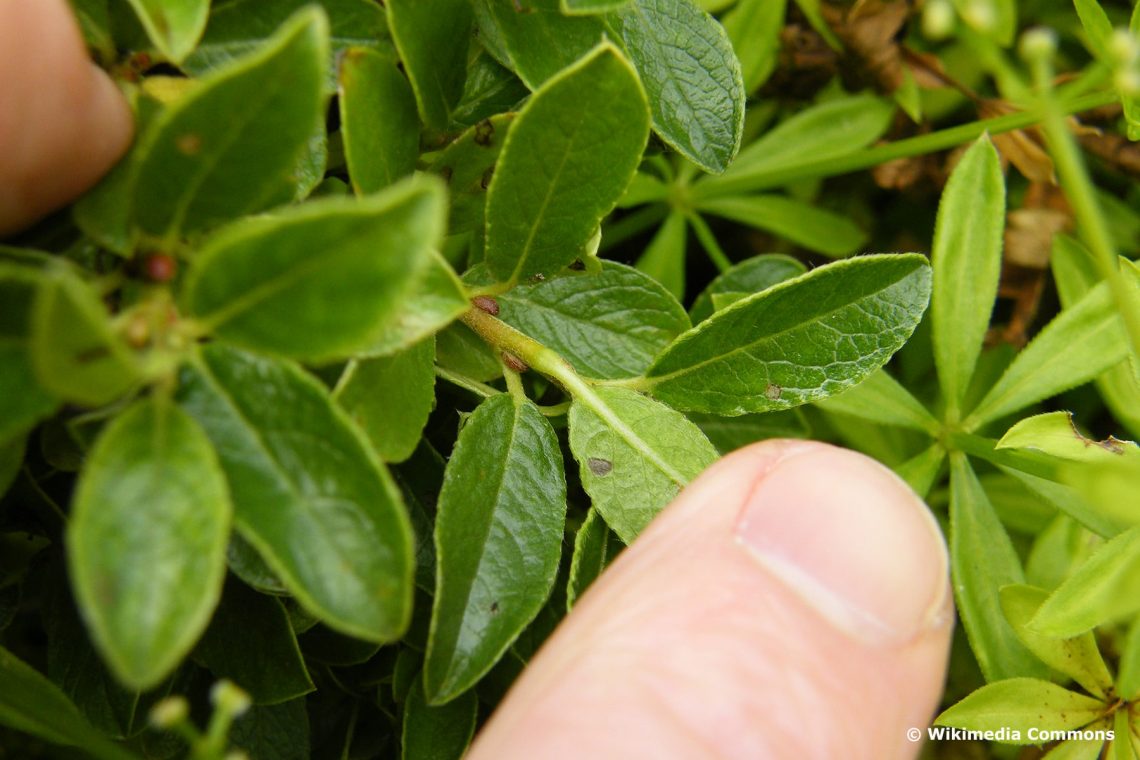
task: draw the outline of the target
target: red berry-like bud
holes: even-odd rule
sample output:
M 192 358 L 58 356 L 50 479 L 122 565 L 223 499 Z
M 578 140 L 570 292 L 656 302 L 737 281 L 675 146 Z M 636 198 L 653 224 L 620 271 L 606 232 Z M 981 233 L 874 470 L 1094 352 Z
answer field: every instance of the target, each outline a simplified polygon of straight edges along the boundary
M 169 254 L 157 253 L 147 257 L 144 267 L 145 275 L 148 280 L 155 283 L 165 283 L 170 281 L 175 277 L 177 270 L 177 260 Z

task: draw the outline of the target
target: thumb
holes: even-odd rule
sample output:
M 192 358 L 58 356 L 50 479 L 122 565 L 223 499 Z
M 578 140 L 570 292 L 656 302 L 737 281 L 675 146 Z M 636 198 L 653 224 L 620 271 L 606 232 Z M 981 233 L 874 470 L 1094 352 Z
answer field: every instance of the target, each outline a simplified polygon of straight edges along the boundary
M 472 748 L 470 759 L 549 758 L 895 758 L 914 757 L 918 749 L 906 729 L 927 726 L 940 697 L 952 626 L 947 554 L 939 529 L 922 501 L 892 473 L 863 455 L 817 443 L 774 441 L 751 446 L 721 460 L 692 484 L 598 580 L 531 663 Z
M 127 148 L 133 131 L 131 112 L 125 100 L 106 75 L 89 61 L 80 32 L 65 0 L 0 0 L 0 236 L 12 233 L 75 198 L 96 182 Z

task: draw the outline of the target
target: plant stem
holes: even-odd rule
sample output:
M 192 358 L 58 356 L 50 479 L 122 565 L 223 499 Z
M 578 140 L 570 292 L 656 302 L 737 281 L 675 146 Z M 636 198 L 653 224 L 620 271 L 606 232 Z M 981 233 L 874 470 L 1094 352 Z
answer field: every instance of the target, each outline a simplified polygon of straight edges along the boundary
M 502 393 L 497 389 L 484 383 L 475 380 L 437 365 L 434 367 L 436 376 L 458 387 L 485 398 Z
M 708 225 L 700 214 L 696 212 L 688 212 L 686 216 L 703 248 L 721 273 L 725 272 L 732 268 L 732 262 L 720 246 Z
M 997 134 L 1034 126 L 1042 120 L 1043 114 L 1040 108 L 981 120 L 922 135 L 872 147 L 839 157 L 807 162 L 767 172 L 760 176 L 734 175 L 731 169 L 724 175 L 704 179 L 694 183 L 692 190 L 694 198 L 703 199 L 733 195 L 778 187 L 803 179 L 835 176 L 870 168 L 892 160 L 917 156 L 948 149 L 975 139 L 984 133 Z M 1059 106 L 1065 114 L 1078 113 L 1112 103 L 1117 99 L 1114 92 L 1097 92 L 1069 100 Z

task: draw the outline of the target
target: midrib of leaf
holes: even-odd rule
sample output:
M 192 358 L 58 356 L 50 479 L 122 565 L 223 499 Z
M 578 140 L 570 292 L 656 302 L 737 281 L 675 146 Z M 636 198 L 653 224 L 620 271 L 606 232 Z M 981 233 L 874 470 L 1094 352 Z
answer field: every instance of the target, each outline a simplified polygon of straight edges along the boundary
M 312 514 L 310 501 L 301 494 L 288 472 L 273 455 L 257 427 L 241 410 L 237 403 L 217 380 L 205 361 L 198 354 L 193 361 L 195 365 L 235 416 L 241 421 L 248 432 L 252 441 L 273 467 L 278 483 L 285 482 L 288 493 L 293 497 L 295 503 L 299 503 L 306 512 Z M 261 556 L 274 571 L 293 580 L 299 586 L 293 573 L 276 560 L 271 551 L 267 551 L 259 536 L 245 536 L 257 548 Z M 342 565 L 342 570 L 353 576 L 363 588 L 368 588 L 368 583 L 349 565 Z M 327 541 L 330 533 L 322 520 L 314 520 Z M 239 518 L 236 510 L 233 518 L 249 527 L 245 520 Z M 312 601 L 312 598 L 306 591 L 304 595 Z M 298 377 L 303 382 L 308 383 L 306 378 Z M 328 542 L 335 546 L 337 542 Z
M 810 321 L 801 322 L 776 332 L 768 333 L 755 341 L 738 346 L 730 350 L 699 362 L 663 375 L 643 378 L 645 385 L 651 387 L 675 377 L 693 372 L 713 363 L 721 361 L 739 353 L 749 351 L 763 343 L 771 341 L 793 331 L 818 323 L 843 310 L 857 305 L 858 301 L 874 296 L 898 284 L 900 280 L 896 280 L 889 285 L 862 295 L 857 299 L 846 302 L 829 311 L 816 314 Z M 755 301 L 794 284 L 799 277 L 778 284 L 758 293 L 754 297 L 743 299 L 718 312 L 714 316 L 743 308 Z M 690 340 L 706 327 L 711 317 L 706 322 L 693 328 L 688 332 L 679 336 L 673 345 L 679 345 Z M 842 335 L 850 334 L 833 328 Z

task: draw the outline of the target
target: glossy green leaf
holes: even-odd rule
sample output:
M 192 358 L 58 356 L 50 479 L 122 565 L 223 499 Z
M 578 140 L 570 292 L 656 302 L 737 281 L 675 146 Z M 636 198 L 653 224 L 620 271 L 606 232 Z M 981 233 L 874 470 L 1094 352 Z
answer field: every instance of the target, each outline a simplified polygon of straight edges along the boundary
M 740 61 L 745 92 L 753 93 L 766 81 L 776 66 L 781 40 L 780 33 L 784 25 L 786 3 L 767 0 L 740 0 L 723 18 L 724 27 Z
M 425 697 L 422 683 L 418 678 L 409 690 L 403 706 L 401 741 L 401 760 L 461 760 L 473 738 L 478 712 L 478 700 L 473 690 L 467 692 L 447 704 L 440 706 L 429 706 Z
M 638 270 L 612 262 L 605 262 L 598 274 L 575 273 L 512 289 L 497 299 L 500 309 L 499 318 L 562 355 L 581 373 L 589 377 L 608 378 L 640 376 L 664 347 L 690 326 L 685 310 L 662 286 Z
M 484 50 L 469 64 L 463 96 L 451 113 L 453 124 L 462 127 L 471 127 L 484 120 L 516 110 L 519 103 L 529 95 L 529 89 L 511 70 L 505 67 Z
M 456 323 L 441 331 L 437 337 L 437 362 L 443 367 L 473 380 L 484 382 L 502 377 L 502 366 L 499 356 L 495 353 L 463 323 Z
M 976 659 L 988 682 L 1023 676 L 1048 677 L 1047 668 L 1022 644 L 1001 609 L 999 590 L 1004 585 L 1025 583 L 1021 564 L 1005 530 L 998 519 L 972 468 L 963 454 L 955 453 L 951 457 L 950 547 L 953 586 L 959 615 Z
M 310 0 L 231 0 L 224 3 L 215 2 L 206 31 L 197 47 L 187 58 L 182 68 L 192 75 L 202 76 L 252 52 L 262 45 L 299 9 L 312 4 Z M 350 48 L 379 48 L 390 54 L 395 52 L 389 39 L 384 8 L 371 0 L 321 0 L 320 4 L 329 19 L 331 48 L 326 64 L 326 86 L 334 90 L 336 80 L 335 61 Z
M 220 336 L 239 345 L 288 356 L 317 360 L 342 357 L 368 345 L 389 317 L 404 306 L 416 280 L 427 267 L 430 253 L 443 234 L 445 203 L 443 190 L 437 181 L 419 178 L 363 199 L 332 198 L 311 202 L 277 215 L 256 217 L 233 224 L 213 238 L 196 257 L 185 284 L 184 299 L 187 309 Z
M 323 386 L 290 363 L 256 357 L 216 343 L 203 349 L 200 360 L 182 371 L 179 401 L 201 423 L 217 449 L 233 495 L 236 526 L 305 609 L 340 632 L 370 641 L 390 641 L 402 635 L 411 615 L 413 558 L 411 530 L 397 487 L 349 418 L 335 407 Z
M 328 47 L 328 24 L 324 13 L 312 6 L 293 17 L 264 47 L 202 80 L 191 92 L 159 116 L 140 147 L 143 152 L 134 186 L 133 213 L 135 225 L 148 234 L 169 239 L 264 209 L 285 191 L 291 196 L 295 181 L 291 175 L 324 113 L 323 76 Z
M 654 129 L 662 139 L 686 158 L 709 172 L 720 173 L 727 168 L 739 150 L 743 129 L 745 97 L 740 64 L 724 29 L 719 23 L 690 0 L 631 0 L 630 4 L 610 17 L 610 22 L 621 39 L 643 82 L 652 108 Z
M 334 398 L 366 434 L 380 458 L 388 462 L 402 462 L 414 452 L 435 401 L 434 382 L 435 341 L 430 338 L 390 356 L 351 361 L 345 370 L 334 393 Z
M 535 91 L 548 79 L 586 54 L 602 40 L 604 26 L 599 18 L 565 16 L 561 13 L 559 0 L 519 0 L 522 13 L 517 9 L 513 0 L 475 0 L 477 16 L 480 20 L 480 38 L 486 40 L 489 36 L 501 42 L 500 61 L 512 67 L 526 85 Z
M 616 48 L 606 43 L 544 84 L 527 103 L 512 126 L 488 191 L 486 260 L 493 274 L 502 280 L 516 282 L 538 274 L 551 274 L 576 259 L 598 228 L 600 220 L 613 209 L 635 172 L 648 136 L 649 114 L 636 73 Z
M 817 406 L 827 411 L 845 414 L 874 422 L 930 432 L 938 430 L 939 424 L 927 409 L 902 385 L 884 370 L 880 369 L 855 386 L 839 394 L 817 402 Z
M 315 690 L 304 663 L 287 613 L 280 600 L 256 592 L 232 577 L 226 585 L 221 601 L 202 639 L 195 650 L 195 658 L 208 668 L 214 677 L 229 679 L 249 694 L 254 704 L 277 704 L 294 699 Z
M 465 131 L 443 150 L 433 162 L 430 171 L 444 179 L 448 184 L 452 205 L 449 215 L 449 233 L 454 234 L 471 231 L 481 234 L 485 226 L 485 213 L 488 189 L 494 172 L 515 115 L 507 112 L 482 121 Z
M 637 269 L 654 279 L 678 300 L 684 297 L 686 278 L 687 225 L 685 216 L 677 211 L 668 215 L 636 263 Z
M 1050 595 L 1029 624 L 1030 628 L 1047 636 L 1068 637 L 1079 635 L 1099 625 L 1121 619 L 1140 610 L 1140 527 L 1134 527 L 1105 543 L 1058 588 Z
M 776 195 L 755 195 L 710 198 L 698 202 L 698 210 L 770 232 L 816 252 L 833 257 L 845 256 L 859 250 L 867 240 L 866 234 L 848 218 L 794 199 Z
M 373 193 L 413 173 L 419 153 L 419 123 L 414 96 L 408 82 L 400 72 L 395 62 L 370 48 L 350 49 L 341 60 L 338 83 L 341 131 L 349 174 L 355 192 L 359 195 Z
M 33 365 L 30 347 L 33 313 L 41 274 L 32 268 L 0 263 L 0 445 L 12 446 L 16 437 L 53 412 L 59 402 L 39 382 Z
M 1090 631 L 1075 637 L 1062 639 L 1040 635 L 1027 625 L 1048 595 L 1048 591 L 1030 585 L 1013 585 L 1000 588 L 1000 599 L 1003 612 L 1018 636 L 1028 649 L 1047 665 L 1075 681 L 1090 694 L 1104 699 L 1113 687 L 1113 680 L 1100 654 L 1095 638 Z
M 459 100 L 462 94 L 466 72 L 467 54 L 473 19 L 470 0 L 434 0 L 430 3 L 419 0 L 386 0 L 389 28 L 412 87 L 424 122 L 433 129 L 442 130 L 447 129 L 451 109 Z
M 231 539 L 227 549 L 227 563 L 231 571 L 248 586 L 264 594 L 286 596 L 290 593 L 274 572 L 268 566 L 255 549 L 238 532 L 231 534 Z
M 114 331 L 110 316 L 94 288 L 65 266 L 56 266 L 46 273 L 39 283 L 31 323 L 31 358 L 40 386 L 62 399 L 89 406 L 97 406 L 109 403 L 124 394 L 141 380 L 141 368 L 122 336 Z
M 883 135 L 891 123 L 895 108 L 889 100 L 867 95 L 857 95 L 833 100 L 811 107 L 782 122 L 742 150 L 731 168 L 721 176 L 706 179 L 698 184 L 698 193 L 723 195 L 768 189 L 780 185 L 780 174 L 800 167 L 830 160 L 862 149 Z
M 780 254 L 762 254 L 738 263 L 728 270 L 718 275 L 694 301 L 690 309 L 690 317 L 695 325 L 710 317 L 714 310 L 712 301 L 713 295 L 730 293 L 739 294 L 754 294 L 806 272 L 806 268 L 799 260 Z
M 653 518 L 701 471 L 718 458 L 717 452 L 696 425 L 674 410 L 630 390 L 602 387 L 590 397 L 575 398 L 569 414 L 571 452 L 579 463 L 582 483 L 594 506 L 623 541 L 630 543 Z
M 585 519 L 575 535 L 569 577 L 566 592 L 566 609 L 568 613 L 579 598 L 623 548 L 623 544 L 616 534 L 608 527 L 596 508 L 592 508 L 588 511 Z
M 1020 738 L 1005 741 L 1016 744 L 1038 744 L 1029 730 L 1048 731 L 1074 730 L 1087 725 L 1107 714 L 1110 708 L 1101 701 L 1070 691 L 1050 682 L 1034 678 L 1011 678 L 984 686 L 946 710 L 935 719 L 935 724 L 980 731 L 1004 731 L 1011 736 L 1016 731 Z
M 444 704 L 466 691 L 490 669 L 541 608 L 551 590 L 557 572 L 566 513 L 566 487 L 558 441 L 552 426 L 532 403 L 502 393 L 484 401 L 464 425 L 447 467 L 435 525 L 437 584 L 424 671 L 424 685 L 429 705 Z
M 787 408 L 841 392 L 881 367 L 910 336 L 925 309 L 930 289 L 930 269 L 921 255 L 905 254 L 855 258 L 821 267 L 738 302 L 679 337 L 655 361 L 645 376 L 652 395 L 679 409 L 730 415 Z
M 561 0 L 561 9 L 563 13 L 570 15 L 585 15 L 618 10 L 627 4 L 631 0 Z
M 388 318 L 379 332 L 364 349 L 358 350 L 358 355 L 367 357 L 388 355 L 406 349 L 438 332 L 470 308 L 470 301 L 462 283 L 451 267 L 438 252 L 431 251 L 426 268 L 420 274 L 403 300 L 403 306 Z
M 950 176 L 940 201 L 931 257 L 934 275 L 931 309 L 935 360 L 949 418 L 957 420 L 981 349 L 996 296 L 1002 260 L 1003 231 L 1005 220 L 1005 184 L 999 157 L 988 137 L 982 136 L 963 156 Z
M 162 54 L 175 64 L 179 63 L 194 49 L 206 26 L 210 8 L 210 0 L 127 0 L 134 9 L 152 41 Z
M 137 756 L 108 740 L 87 721 L 62 691 L 31 667 L 0 646 L 0 672 L 5 688 L 0 689 L 0 723 L 55 744 L 77 747 L 99 760 L 137 760 Z
M 118 679 L 139 691 L 153 686 L 170 674 L 204 631 L 220 595 L 225 571 L 225 550 L 232 509 L 225 479 L 209 440 L 192 418 L 167 400 L 153 398 L 138 402 L 105 428 L 88 457 L 79 481 L 67 533 L 69 568 L 76 600 L 96 645 Z
M 1090 290 L 1079 302 L 1059 313 L 1021 352 L 968 418 L 968 424 L 993 420 L 1093 379 L 1124 360 L 1128 354 L 1127 339 L 1112 297 L 1105 283 Z
M 300 698 L 276 705 L 255 705 L 235 721 L 229 733 L 229 741 L 232 746 L 245 751 L 250 758 L 265 758 L 273 760 L 310 760 L 310 722 L 305 698 Z
M 1135 442 L 1121 440 L 1111 437 L 1103 441 L 1098 441 L 1085 437 L 1076 426 L 1071 413 L 1061 411 L 1041 414 L 1023 419 L 1013 425 L 997 443 L 996 449 L 1025 449 L 1039 451 L 1060 459 L 1079 462 L 1108 462 L 1124 459 L 1140 462 L 1140 449 Z

